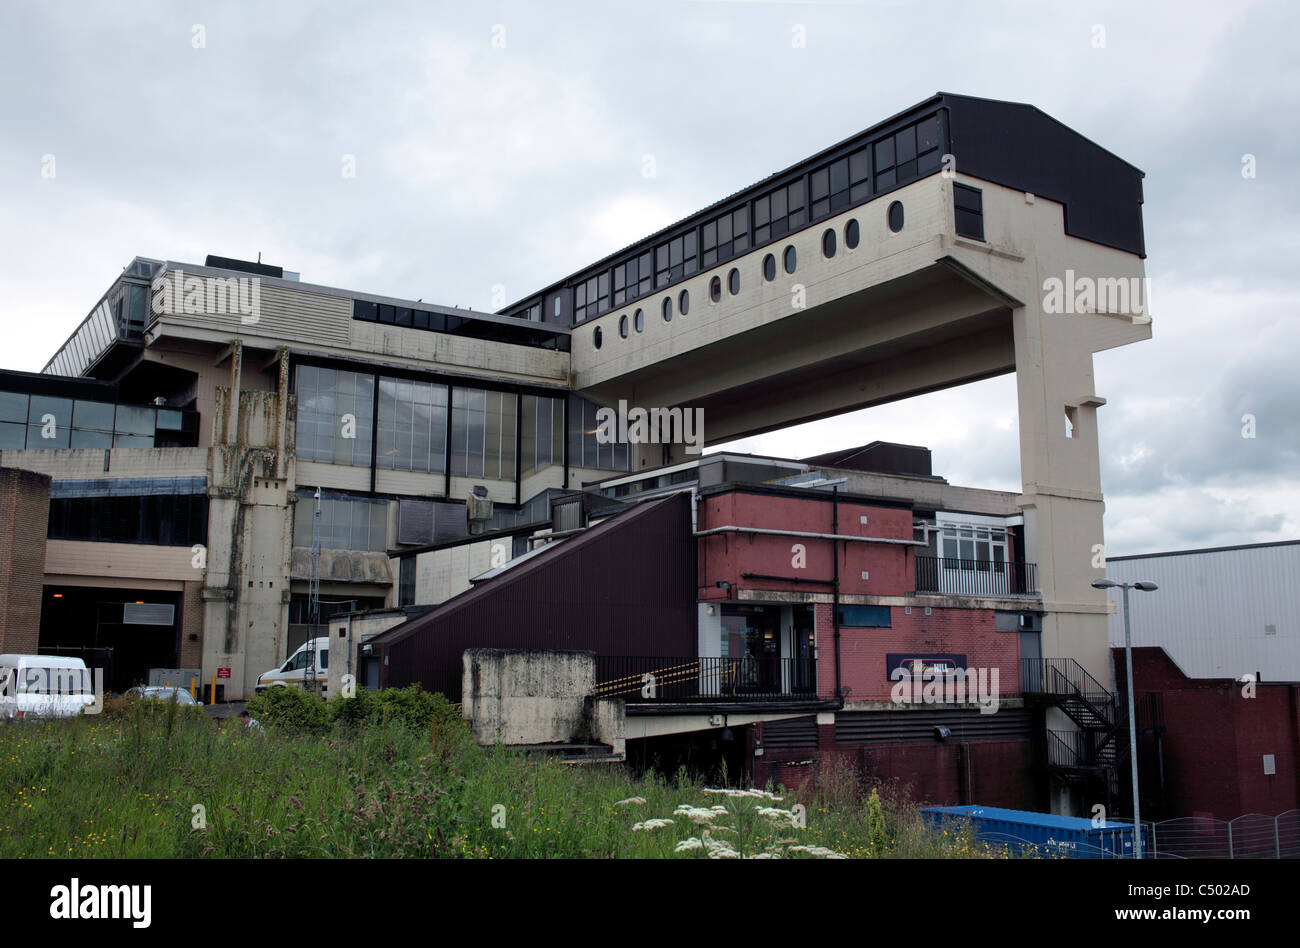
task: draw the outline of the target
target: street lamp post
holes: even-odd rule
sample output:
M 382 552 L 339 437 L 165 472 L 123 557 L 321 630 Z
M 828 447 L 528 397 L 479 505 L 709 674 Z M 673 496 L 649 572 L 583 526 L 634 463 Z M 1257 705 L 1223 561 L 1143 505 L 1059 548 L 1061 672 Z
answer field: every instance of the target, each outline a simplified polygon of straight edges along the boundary
M 1142 591 L 1154 591 L 1159 587 L 1153 582 L 1120 583 L 1107 579 L 1100 579 L 1091 584 L 1094 588 L 1103 589 L 1118 587 L 1123 590 L 1123 607 L 1125 634 L 1126 680 L 1130 747 L 1130 762 L 1135 833 L 1135 858 L 1142 859 L 1143 855 L 1138 779 L 1138 766 L 1135 707 L 1131 647 L 1131 624 L 1129 610 L 1129 590 L 1135 588 Z

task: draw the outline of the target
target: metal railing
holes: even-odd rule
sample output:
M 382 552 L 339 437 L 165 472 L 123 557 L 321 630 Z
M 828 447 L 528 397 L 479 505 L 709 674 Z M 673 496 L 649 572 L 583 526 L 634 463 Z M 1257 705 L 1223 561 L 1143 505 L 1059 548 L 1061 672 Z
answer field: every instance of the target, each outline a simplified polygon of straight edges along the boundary
M 1064 699 L 1075 698 L 1086 702 L 1110 722 L 1114 722 L 1115 697 L 1110 691 L 1087 672 L 1076 660 L 1068 658 L 1052 658 L 1048 659 L 1021 659 L 1022 692 L 1026 694 L 1051 696 Z
M 1188 817 L 1165 820 L 1152 824 L 1154 858 L 1300 859 L 1300 810 L 1292 809 L 1275 817 L 1262 814 L 1247 814 L 1228 821 L 1204 817 Z
M 788 658 L 756 658 L 603 656 L 596 659 L 596 697 L 623 697 L 628 703 L 736 701 L 808 700 L 816 697 L 816 678 L 814 662 Z
M 1036 563 L 947 558 L 917 555 L 915 559 L 916 592 L 965 596 L 1016 597 L 1041 595 L 1037 587 Z

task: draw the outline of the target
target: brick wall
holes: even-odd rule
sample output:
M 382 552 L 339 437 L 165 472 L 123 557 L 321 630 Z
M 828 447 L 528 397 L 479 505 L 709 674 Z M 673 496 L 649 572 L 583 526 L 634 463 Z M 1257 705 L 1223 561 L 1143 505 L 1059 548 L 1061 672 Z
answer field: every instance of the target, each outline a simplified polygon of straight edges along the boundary
M 1149 692 L 1161 693 L 1166 731 L 1162 737 L 1164 784 L 1164 804 L 1155 816 L 1169 818 L 1205 813 L 1226 821 L 1252 812 L 1272 816 L 1300 807 L 1300 724 L 1300 688 L 1292 684 L 1255 684 L 1253 697 L 1247 697 L 1243 685 L 1229 679 L 1188 679 L 1160 647 L 1133 648 L 1135 692 L 1139 695 Z M 1154 761 L 1152 739 L 1144 736 L 1143 797 L 1154 797 L 1159 775 L 1146 761 Z M 1115 657 L 1121 695 L 1125 687 L 1123 649 L 1115 649 Z M 1263 754 L 1274 754 L 1276 775 L 1265 775 L 1263 765 Z
M 11 468 L 0 468 L 0 652 L 35 653 L 38 647 L 51 478 L 43 474 Z
M 756 786 L 764 786 L 768 781 L 803 792 L 811 781 L 831 779 L 832 771 L 853 775 L 865 786 L 884 785 L 902 792 L 917 804 L 954 805 L 969 803 L 1032 810 L 1042 809 L 1030 739 L 985 739 L 964 741 L 885 742 L 863 745 L 842 745 L 835 742 L 833 725 L 817 727 L 817 746 L 794 748 L 766 749 L 763 756 L 754 759 L 754 778 Z M 901 713 L 882 711 L 878 714 Z
M 993 610 L 933 608 L 929 617 L 921 606 L 912 606 L 912 615 L 906 615 L 905 607 L 895 606 L 891 608 L 891 628 L 864 628 L 842 627 L 840 631 L 841 684 L 851 689 L 846 697 L 848 701 L 889 700 L 892 685 L 887 667 L 887 654 L 913 651 L 924 654 L 964 654 L 968 668 L 998 668 L 998 694 L 1019 694 L 1019 638 L 1016 633 L 996 631 Z M 831 604 L 817 604 L 816 611 L 818 650 L 818 690 L 820 695 L 833 696 L 835 689 L 835 648 Z
M 204 606 L 201 596 L 202 582 L 184 582 L 180 606 L 181 619 L 179 631 L 180 639 L 179 660 L 181 668 L 201 668 L 203 639 Z M 194 641 L 189 640 L 191 635 L 198 636 Z

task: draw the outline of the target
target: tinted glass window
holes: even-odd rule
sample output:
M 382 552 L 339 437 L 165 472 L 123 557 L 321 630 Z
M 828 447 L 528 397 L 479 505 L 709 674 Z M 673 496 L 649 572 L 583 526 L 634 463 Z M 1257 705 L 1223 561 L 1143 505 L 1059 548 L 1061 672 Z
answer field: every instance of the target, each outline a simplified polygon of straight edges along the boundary
M 71 426 L 72 418 L 72 399 L 36 395 L 30 397 L 28 424 L 42 425 L 52 421 L 60 428 Z
M 24 450 L 26 442 L 27 425 L 5 422 L 0 422 L 0 450 Z
M 709 291 L 711 300 L 716 303 L 721 299 L 721 278 L 715 275 L 710 282 Z
M 845 240 L 846 246 L 850 249 L 855 249 L 858 245 L 860 238 L 859 222 L 855 219 L 851 219 L 845 226 Z
M 600 349 L 603 341 L 603 335 L 601 327 L 596 327 L 593 332 L 593 344 L 596 349 Z
M 447 427 L 447 388 L 443 385 L 429 382 L 380 377 L 377 466 L 388 469 L 440 473 L 444 471 L 445 446 Z
M 114 425 L 114 412 L 115 406 L 111 403 L 91 402 L 78 400 L 75 404 L 74 411 L 73 423 L 76 428 L 112 432 Z
M 776 275 L 776 262 L 773 254 L 767 254 L 764 258 L 762 266 L 764 279 L 768 281 L 774 280 Z
M 622 338 L 628 338 L 628 316 L 625 314 L 620 317 L 619 328 L 619 333 Z
M 734 268 L 729 272 L 728 279 L 729 291 L 732 295 L 736 295 L 740 289 L 740 274 L 738 269 Z
M 28 417 L 28 398 L 26 394 L 7 392 L 0 392 L 0 421 L 20 422 L 25 423 Z
M 671 321 L 673 313 L 672 297 L 664 297 L 662 304 L 662 314 L 665 321 Z
M 902 202 L 894 201 L 889 205 L 887 213 L 889 229 L 894 233 L 898 233 L 903 229 L 904 223 L 904 212 Z
M 827 229 L 824 233 L 822 239 L 822 247 L 824 256 L 829 259 L 834 257 L 836 252 L 836 235 L 834 229 Z
M 642 309 L 638 308 L 634 314 L 634 323 L 636 332 L 641 333 L 644 328 L 644 314 Z
M 361 466 L 370 465 L 374 398 L 374 376 L 306 365 L 296 368 L 295 387 L 297 398 L 297 456 L 305 460 Z
M 783 256 L 783 263 L 786 274 L 792 274 L 795 272 L 797 261 L 797 255 L 794 247 L 791 245 L 786 247 Z
M 689 311 L 689 292 L 683 289 L 679 295 L 678 305 L 680 314 L 683 315 L 687 315 Z

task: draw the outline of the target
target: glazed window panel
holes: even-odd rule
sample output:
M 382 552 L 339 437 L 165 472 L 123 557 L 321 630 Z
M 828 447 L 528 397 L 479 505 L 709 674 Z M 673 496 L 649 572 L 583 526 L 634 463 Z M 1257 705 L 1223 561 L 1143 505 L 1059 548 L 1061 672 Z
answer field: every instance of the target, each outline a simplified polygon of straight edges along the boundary
M 481 476 L 489 479 L 510 480 L 514 479 L 515 399 L 514 394 L 456 387 L 452 393 L 451 430 L 451 474 L 461 476 Z
M 360 466 L 370 465 L 374 400 L 374 376 L 304 365 L 297 368 L 295 385 L 297 398 L 297 455 L 304 460 Z

